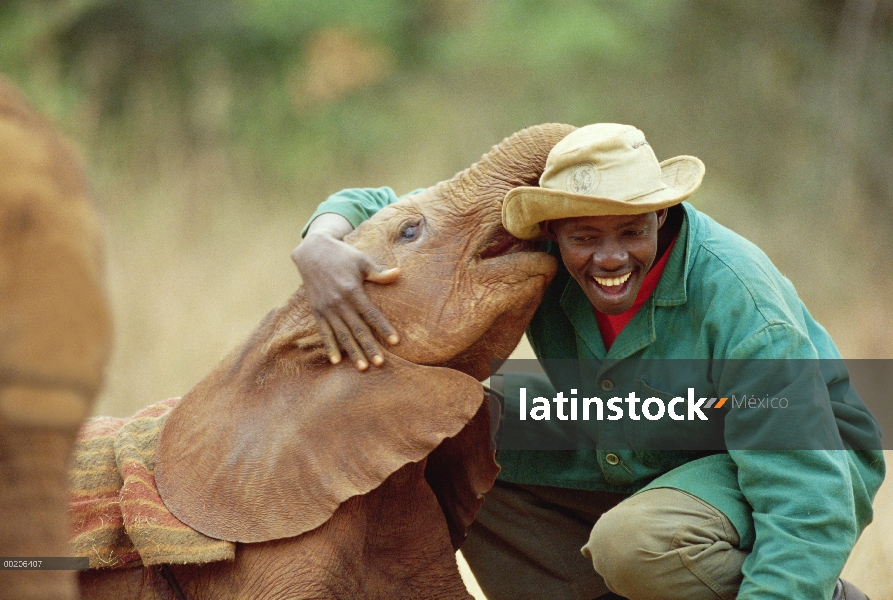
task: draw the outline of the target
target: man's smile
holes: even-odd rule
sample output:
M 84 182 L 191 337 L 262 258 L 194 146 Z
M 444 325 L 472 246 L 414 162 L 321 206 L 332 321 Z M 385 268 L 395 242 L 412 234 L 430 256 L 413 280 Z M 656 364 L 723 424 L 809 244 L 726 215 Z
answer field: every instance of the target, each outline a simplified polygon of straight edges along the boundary
M 600 286 L 609 288 L 623 285 L 629 278 L 632 272 L 629 272 L 624 275 L 612 277 L 601 277 L 593 276 L 593 278 Z
M 637 295 L 641 282 L 641 278 L 636 276 L 638 270 L 634 268 L 622 275 L 607 277 L 589 275 L 589 290 L 584 290 L 588 298 L 599 311 L 609 314 L 618 314 L 629 308 Z

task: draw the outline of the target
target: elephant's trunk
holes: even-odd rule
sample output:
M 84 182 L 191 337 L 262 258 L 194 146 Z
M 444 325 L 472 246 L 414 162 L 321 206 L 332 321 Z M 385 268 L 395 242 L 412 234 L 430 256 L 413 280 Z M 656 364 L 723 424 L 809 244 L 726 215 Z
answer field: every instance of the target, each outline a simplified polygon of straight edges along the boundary
M 471 200 L 474 204 L 465 204 L 465 210 L 473 206 L 477 209 L 484 203 L 492 203 L 494 208 L 500 207 L 505 196 L 511 189 L 520 186 L 536 186 L 543 171 L 548 154 L 555 144 L 574 130 L 574 126 L 564 124 L 550 123 L 530 127 L 512 135 L 496 145 L 476 163 L 466 170 L 459 173 L 451 179 L 440 184 L 444 187 L 445 196 L 457 204 Z

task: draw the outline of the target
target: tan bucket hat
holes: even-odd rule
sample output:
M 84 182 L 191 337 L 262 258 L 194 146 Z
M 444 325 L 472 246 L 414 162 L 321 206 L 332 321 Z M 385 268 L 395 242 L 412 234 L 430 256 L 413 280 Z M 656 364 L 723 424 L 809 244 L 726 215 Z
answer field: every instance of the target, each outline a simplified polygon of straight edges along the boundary
M 641 131 L 633 126 L 608 123 L 598 123 L 579 128 L 558 142 L 550 152 L 538 187 L 524 186 L 513 189 L 506 195 L 502 210 L 503 224 L 510 233 L 521 239 L 543 238 L 540 225 L 544 221 L 571 217 L 640 214 L 672 206 L 685 200 L 700 186 L 705 170 L 703 163 L 694 156 L 678 156 L 659 163 Z

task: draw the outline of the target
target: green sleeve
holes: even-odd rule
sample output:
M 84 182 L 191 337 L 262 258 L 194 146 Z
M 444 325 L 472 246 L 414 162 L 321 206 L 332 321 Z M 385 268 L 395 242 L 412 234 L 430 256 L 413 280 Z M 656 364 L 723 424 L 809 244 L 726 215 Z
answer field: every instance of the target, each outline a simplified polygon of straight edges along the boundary
M 816 348 L 803 332 L 786 324 L 771 324 L 748 339 L 732 353 L 737 357 L 774 359 L 748 373 L 737 373 L 735 387 L 741 390 L 766 388 L 760 384 L 784 379 L 787 365 L 798 379 L 776 395 L 789 397 L 791 415 L 785 418 L 781 412 L 770 415 L 760 411 L 744 410 L 730 411 L 726 418 L 726 437 L 769 435 L 778 443 L 787 436 L 796 439 L 798 432 L 806 432 L 814 450 L 729 450 L 738 468 L 738 486 L 752 509 L 752 550 L 742 567 L 744 577 L 738 599 L 828 598 L 861 530 L 870 519 L 870 498 L 880 480 L 878 476 L 865 478 L 851 461 L 857 456 L 846 449 L 834 425 L 829 388 L 819 368 L 805 369 L 786 359 L 818 359 Z M 779 360 L 778 350 L 783 348 L 784 359 Z M 772 365 L 782 371 L 771 375 Z M 798 448 L 795 440 L 790 447 Z
M 333 213 L 338 214 L 346 218 L 354 228 L 383 208 L 401 199 L 390 187 L 381 187 L 379 188 L 355 188 L 342 190 L 330 196 L 318 206 L 302 230 L 301 234 L 302 238 L 306 235 L 307 230 L 314 219 L 323 213 Z M 411 191 L 409 195 L 421 192 L 424 188 Z
M 872 502 L 885 476 L 885 463 L 882 448 L 880 427 L 852 385 L 845 363 L 827 331 L 809 315 L 804 306 L 804 316 L 809 337 L 815 347 L 820 358 L 825 359 L 821 363 L 832 400 L 832 406 L 844 444 L 848 451 L 847 457 L 852 479 L 857 523 L 857 530 L 860 534 L 873 519 Z
M 747 450 L 729 452 L 738 467 L 740 489 L 753 508 L 752 518 L 755 536 L 753 547 L 742 568 L 744 577 L 737 599 L 754 600 L 830 597 L 843 566 L 856 541 L 857 531 L 854 502 L 846 452 L 841 450 L 808 450 L 774 451 Z

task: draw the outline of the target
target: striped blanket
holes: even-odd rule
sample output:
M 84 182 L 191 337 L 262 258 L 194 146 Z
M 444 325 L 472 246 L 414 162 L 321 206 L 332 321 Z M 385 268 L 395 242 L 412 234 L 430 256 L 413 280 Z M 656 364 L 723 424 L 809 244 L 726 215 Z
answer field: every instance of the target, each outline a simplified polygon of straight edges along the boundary
M 177 519 L 167 510 L 156 489 L 154 477 L 155 449 L 159 431 L 165 417 L 179 399 L 174 398 L 151 405 L 128 419 L 99 417 L 88 420 L 79 432 L 70 479 L 71 545 L 75 556 L 89 558 L 90 568 L 121 568 L 170 563 L 203 563 L 234 559 L 235 544 L 210 538 L 192 529 Z

